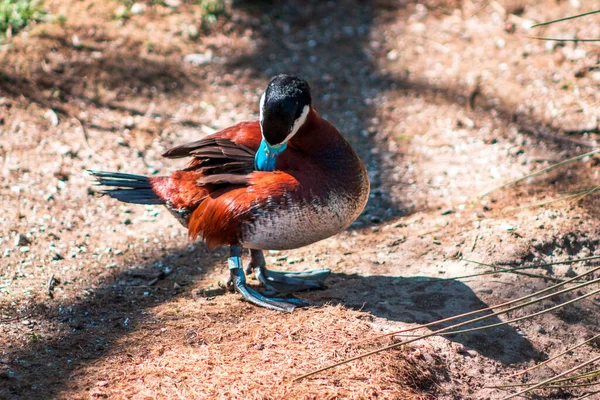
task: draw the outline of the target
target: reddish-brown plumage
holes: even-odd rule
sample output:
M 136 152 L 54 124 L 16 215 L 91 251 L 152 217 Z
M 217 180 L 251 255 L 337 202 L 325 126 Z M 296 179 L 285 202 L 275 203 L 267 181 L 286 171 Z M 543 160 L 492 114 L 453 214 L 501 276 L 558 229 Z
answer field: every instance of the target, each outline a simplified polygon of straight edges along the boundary
M 289 142 L 288 149 L 279 156 L 276 166 L 276 171 L 270 172 L 253 171 L 245 175 L 245 184 L 216 185 L 198 183 L 204 176 L 200 171 L 203 162 L 202 158 L 193 158 L 184 170 L 177 171 L 167 178 L 151 178 L 152 187 L 159 196 L 175 209 L 186 209 L 189 215 L 187 223 L 190 238 L 202 237 L 210 248 L 220 245 L 231 245 L 240 243 L 242 224 L 251 223 L 255 210 L 266 210 L 269 204 L 281 204 L 289 200 L 284 196 L 307 199 L 318 198 L 321 194 L 326 195 L 333 185 L 345 184 L 347 174 L 361 174 L 365 168 L 359 160 L 348 165 L 340 164 L 340 160 L 349 160 L 342 156 L 348 152 L 354 153 L 350 146 L 333 126 L 326 121 L 321 119 L 315 111 L 311 110 L 306 122 L 298 132 Z M 262 139 L 259 121 L 240 123 L 210 136 L 210 138 L 229 139 L 256 152 Z M 165 155 L 174 157 L 193 156 L 193 152 L 201 140 L 175 148 Z
M 176 171 L 169 177 L 156 177 L 150 178 L 150 182 L 155 193 L 162 199 L 168 202 L 173 208 L 178 209 L 187 208 L 192 209 L 196 208 L 209 193 L 206 188 L 198 186 L 196 182 L 202 175 L 194 171 Z
M 193 239 L 199 236 L 203 237 L 209 248 L 224 244 L 234 244 L 239 243 L 241 224 L 250 221 L 253 208 L 263 208 L 268 201 L 282 197 L 287 193 L 295 191 L 300 185 L 297 179 L 284 172 L 279 171 L 273 172 L 263 172 L 257 171 L 250 174 L 248 186 L 242 187 L 221 189 L 213 192 L 201 203 L 191 215 L 188 225 L 189 236 Z

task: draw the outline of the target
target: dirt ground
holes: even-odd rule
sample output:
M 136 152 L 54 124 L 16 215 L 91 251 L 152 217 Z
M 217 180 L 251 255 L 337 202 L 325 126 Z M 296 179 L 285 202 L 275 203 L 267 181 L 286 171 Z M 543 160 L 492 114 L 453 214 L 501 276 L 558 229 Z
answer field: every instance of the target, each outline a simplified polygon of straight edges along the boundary
M 448 399 L 499 399 L 511 393 L 493 386 L 541 380 L 599 354 L 596 344 L 582 347 L 569 356 L 516 380 L 507 377 L 597 333 L 600 297 L 594 297 L 553 313 L 488 331 L 429 339 L 355 362 L 295 383 L 295 376 L 390 342 L 376 335 L 512 300 L 590 268 L 590 263 L 530 270 L 549 279 L 502 273 L 459 280 L 439 280 L 488 270 L 464 259 L 511 266 L 566 260 L 600 254 L 600 198 L 592 194 L 577 202 L 556 202 L 543 207 L 524 207 L 561 198 L 567 192 L 596 186 L 600 165 L 593 157 L 479 199 L 478 195 L 509 180 L 596 148 L 599 130 L 600 45 L 594 43 L 560 44 L 530 39 L 530 35 L 567 38 L 600 38 L 600 20 L 595 16 L 527 31 L 530 24 L 593 10 L 589 2 L 544 0 L 480 1 L 234 1 L 214 26 L 201 26 L 198 8 L 191 2 L 170 1 L 171 7 L 148 1 L 141 13 L 115 19 L 119 1 L 47 0 L 46 6 L 55 20 L 36 24 L 3 44 L 0 55 L 0 399 L 176 398 L 311 399 L 319 398 Z M 303 249 L 268 253 L 270 267 L 281 270 L 333 269 L 327 290 L 298 295 L 315 306 L 285 315 L 250 305 L 222 288 L 227 276 L 224 248 L 209 253 L 203 243 L 188 243 L 185 230 L 163 208 L 120 204 L 92 193 L 85 169 L 115 170 L 141 174 L 167 174 L 183 164 L 161 159 L 163 150 L 258 115 L 258 98 L 270 76 L 283 72 L 300 74 L 311 83 L 316 110 L 339 127 L 366 163 L 373 185 L 366 211 L 346 232 Z M 538 391 L 539 399 L 571 399 L 591 390 L 577 387 L 571 391 Z M 514 318 L 555 304 L 548 302 L 501 319 Z

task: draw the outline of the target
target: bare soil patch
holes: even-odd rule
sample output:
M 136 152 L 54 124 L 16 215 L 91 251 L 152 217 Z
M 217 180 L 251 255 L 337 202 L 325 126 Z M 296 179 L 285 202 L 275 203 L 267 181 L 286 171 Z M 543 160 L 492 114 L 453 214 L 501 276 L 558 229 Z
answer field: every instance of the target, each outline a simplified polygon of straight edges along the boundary
M 597 44 L 540 42 L 530 39 L 523 25 L 589 11 L 592 5 L 549 1 L 493 2 L 482 10 L 471 1 L 234 2 L 213 27 L 201 26 L 197 6 L 185 1 L 173 8 L 147 1 L 144 13 L 121 20 L 114 18 L 120 3 L 84 1 L 47 1 L 47 9 L 64 20 L 35 24 L 10 40 L 0 53 L 0 328 L 0 398 L 293 398 L 500 399 L 507 393 L 492 387 L 500 384 L 538 381 L 599 353 L 596 345 L 584 346 L 567 358 L 515 381 L 506 377 L 592 336 L 598 329 L 598 301 L 594 297 L 556 313 L 489 331 L 434 338 L 350 364 L 295 384 L 290 378 L 390 341 L 366 341 L 382 333 L 512 300 L 591 267 L 587 263 L 533 270 L 548 279 L 502 274 L 458 280 L 437 280 L 486 270 L 464 259 L 509 266 L 556 261 L 600 254 L 599 198 L 593 194 L 577 202 L 559 202 L 543 207 L 517 208 L 560 198 L 566 192 L 595 186 L 600 166 L 594 157 L 476 201 L 479 194 L 509 180 L 597 147 L 600 73 Z M 282 72 L 298 73 L 311 83 L 318 111 L 339 127 L 365 160 L 372 182 L 370 201 L 363 215 L 344 233 L 300 250 L 268 253 L 267 261 L 274 269 L 293 270 L 327 267 L 334 271 L 327 290 L 300 294 L 316 306 L 284 315 L 250 306 L 221 287 L 227 275 L 224 248 L 209 253 L 202 243 L 187 243 L 186 233 L 164 208 L 122 205 L 90 193 L 86 169 L 117 170 L 143 174 L 166 174 L 181 165 L 160 158 L 165 149 L 258 115 L 258 98 L 269 76 Z M 596 16 L 539 29 L 540 36 L 598 38 L 600 25 Z M 569 398 L 587 391 L 576 387 L 571 393 L 540 391 L 541 398 Z M 200 64 L 185 61 L 188 54 L 202 54 Z

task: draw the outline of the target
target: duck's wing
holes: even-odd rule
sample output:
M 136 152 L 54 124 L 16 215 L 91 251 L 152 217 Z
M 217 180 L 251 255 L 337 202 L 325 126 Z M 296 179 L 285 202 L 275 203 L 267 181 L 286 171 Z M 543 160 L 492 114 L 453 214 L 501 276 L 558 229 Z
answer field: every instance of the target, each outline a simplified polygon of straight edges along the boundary
M 189 157 L 193 158 L 184 170 L 189 171 L 197 171 L 203 176 L 201 184 L 222 184 L 226 183 L 241 184 L 245 181 L 240 177 L 250 173 L 254 170 L 254 158 L 261 139 L 259 122 L 247 122 L 238 124 L 197 141 L 181 145 L 171 149 L 162 155 L 167 158 L 182 158 Z

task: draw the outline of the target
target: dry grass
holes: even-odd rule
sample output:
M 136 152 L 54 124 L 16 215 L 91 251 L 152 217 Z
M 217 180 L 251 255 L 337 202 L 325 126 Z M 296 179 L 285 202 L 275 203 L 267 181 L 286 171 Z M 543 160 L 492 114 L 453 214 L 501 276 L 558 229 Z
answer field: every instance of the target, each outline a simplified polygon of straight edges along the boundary
M 374 333 L 362 314 L 339 307 L 325 307 L 273 318 L 271 312 L 258 311 L 250 305 L 234 305 L 226 312 L 207 303 L 200 307 L 193 301 L 183 299 L 154 308 L 147 316 L 153 323 L 143 325 L 117 342 L 104 359 L 77 370 L 73 382 L 64 389 L 72 393 L 82 393 L 89 390 L 94 396 L 112 398 L 197 398 L 278 399 L 283 398 L 306 399 L 316 398 L 381 399 L 432 399 L 435 386 L 435 379 L 431 368 L 442 368 L 424 361 L 419 352 L 409 348 L 386 353 L 300 383 L 291 382 L 293 377 L 310 369 L 356 354 L 363 349 L 354 347 L 353 343 Z

